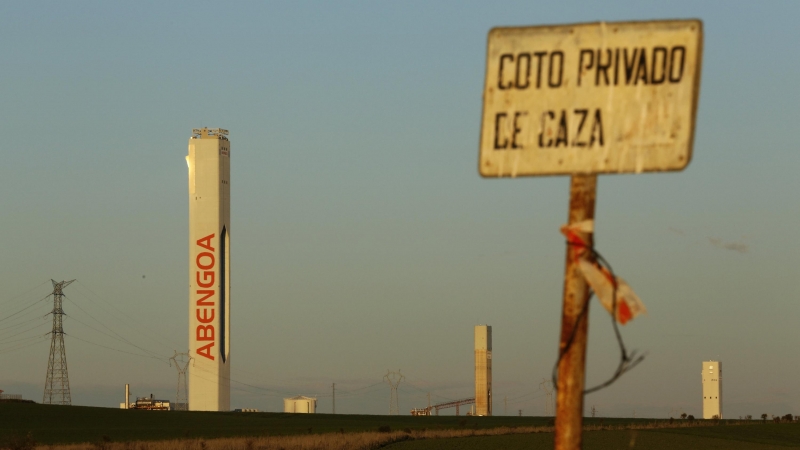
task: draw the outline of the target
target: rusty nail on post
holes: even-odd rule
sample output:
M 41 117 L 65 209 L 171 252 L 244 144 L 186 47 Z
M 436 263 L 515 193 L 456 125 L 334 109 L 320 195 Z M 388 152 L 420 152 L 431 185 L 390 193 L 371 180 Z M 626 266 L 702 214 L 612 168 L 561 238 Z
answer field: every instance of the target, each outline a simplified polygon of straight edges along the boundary
M 582 436 L 583 394 L 585 379 L 585 367 L 588 327 L 588 309 L 586 316 L 576 325 L 577 320 L 589 299 L 589 288 L 579 269 L 576 256 L 583 249 L 570 245 L 567 250 L 564 286 L 562 320 L 559 350 L 559 354 L 563 353 L 576 326 L 574 337 L 569 349 L 561 358 L 558 368 L 557 393 L 557 403 L 555 423 L 555 450 L 577 450 L 581 448 Z M 572 175 L 570 190 L 569 225 L 594 218 L 597 175 Z M 580 233 L 582 237 L 589 246 L 593 245 L 593 236 L 589 233 Z

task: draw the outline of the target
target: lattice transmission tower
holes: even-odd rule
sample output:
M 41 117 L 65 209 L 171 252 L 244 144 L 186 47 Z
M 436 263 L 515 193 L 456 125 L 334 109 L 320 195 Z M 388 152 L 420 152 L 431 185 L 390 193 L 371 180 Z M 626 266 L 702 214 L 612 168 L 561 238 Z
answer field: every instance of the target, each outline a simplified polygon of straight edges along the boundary
M 390 385 L 390 400 L 389 415 L 399 415 L 399 406 L 397 389 L 401 381 L 403 381 L 405 377 L 401 374 L 399 368 L 397 372 L 387 370 L 387 374 L 384 376 L 384 380 Z
M 193 359 L 188 352 L 186 353 L 178 353 L 176 350 L 174 356 L 170 358 L 170 365 L 174 365 L 178 372 L 178 380 L 175 406 L 175 410 L 188 410 L 188 394 L 186 378 L 186 372 L 190 363 Z
M 64 340 L 63 319 L 64 312 L 62 307 L 63 297 L 63 289 L 76 280 L 57 282 L 51 279 L 53 286 L 53 294 L 54 306 L 52 311 L 53 319 L 53 325 L 51 333 L 51 344 L 43 400 L 43 404 L 50 404 L 71 405 L 71 397 L 69 384 L 67 363 Z
M 551 381 L 543 378 L 539 386 L 541 391 L 542 391 L 546 394 L 545 401 L 545 416 L 555 416 L 555 407 L 553 403 L 553 385 Z

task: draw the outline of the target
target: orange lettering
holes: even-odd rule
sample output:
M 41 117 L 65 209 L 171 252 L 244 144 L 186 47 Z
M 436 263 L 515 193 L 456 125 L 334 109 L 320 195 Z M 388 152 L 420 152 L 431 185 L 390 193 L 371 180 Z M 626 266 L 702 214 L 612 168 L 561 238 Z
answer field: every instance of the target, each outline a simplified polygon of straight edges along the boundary
M 202 252 L 197 255 L 196 259 L 196 263 L 199 268 L 204 270 L 208 270 L 213 268 L 215 263 L 215 258 L 213 253 L 206 252 Z M 200 259 L 204 257 L 210 258 L 210 263 L 207 265 L 203 265 Z
M 197 306 L 214 306 L 214 302 L 213 301 L 205 302 L 204 300 L 208 299 L 215 294 L 215 290 L 197 290 L 197 294 L 200 295 L 204 294 L 206 295 L 198 300 L 197 301 Z
M 215 316 L 215 312 L 214 309 L 204 309 L 206 308 L 202 309 L 203 313 L 203 317 L 201 319 L 200 312 L 202 310 L 198 309 L 196 311 L 196 316 L 198 321 L 202 323 L 209 323 L 213 320 Z M 208 317 L 208 311 L 211 311 L 211 317 Z
M 215 275 L 215 271 L 207 271 L 203 272 L 204 276 L 203 279 L 206 283 L 201 282 L 200 277 L 201 272 L 197 271 L 196 276 L 197 284 L 201 287 L 211 287 L 214 283 Z M 210 276 L 210 282 L 209 279 L 209 274 Z
M 214 345 L 214 343 L 210 343 L 197 349 L 196 353 L 199 355 L 203 356 L 213 361 L 215 359 L 213 355 L 211 355 L 211 349 Z
M 197 240 L 197 245 L 206 249 L 212 252 L 216 251 L 215 250 L 211 245 L 211 239 L 213 239 L 215 235 L 216 234 L 212 234 L 210 235 L 205 237 Z
M 196 340 L 201 341 L 213 341 L 215 336 L 214 325 L 198 325 L 196 329 Z

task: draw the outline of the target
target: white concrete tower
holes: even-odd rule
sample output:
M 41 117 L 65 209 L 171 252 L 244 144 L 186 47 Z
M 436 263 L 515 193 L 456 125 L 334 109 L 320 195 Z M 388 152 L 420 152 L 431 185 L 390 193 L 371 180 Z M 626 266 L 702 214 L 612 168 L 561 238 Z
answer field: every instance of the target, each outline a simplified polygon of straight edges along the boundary
M 230 183 L 230 144 L 227 138 L 228 130 L 203 128 L 193 130 L 193 136 L 189 139 L 187 160 L 189 176 L 189 345 L 193 363 L 189 368 L 188 391 L 189 409 L 195 411 L 230 411 Z
M 701 372 L 703 385 L 703 419 L 712 419 L 715 415 L 719 418 L 723 418 L 722 399 L 722 377 L 721 362 L 717 361 L 704 361 Z
M 474 330 L 475 358 L 475 414 L 479 416 L 492 416 L 492 330 L 491 326 L 485 325 L 477 325 Z

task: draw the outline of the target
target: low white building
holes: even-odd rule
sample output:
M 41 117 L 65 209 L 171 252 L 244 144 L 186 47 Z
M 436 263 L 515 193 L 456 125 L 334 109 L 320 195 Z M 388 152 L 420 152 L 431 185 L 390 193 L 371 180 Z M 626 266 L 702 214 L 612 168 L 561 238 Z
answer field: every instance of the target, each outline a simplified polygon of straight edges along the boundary
M 703 403 L 703 419 L 723 418 L 722 401 L 722 379 L 721 362 L 717 361 L 704 361 L 701 373 L 702 377 Z
M 284 413 L 316 413 L 316 406 L 317 402 L 316 398 L 301 396 L 295 396 L 297 397 L 284 398 Z

